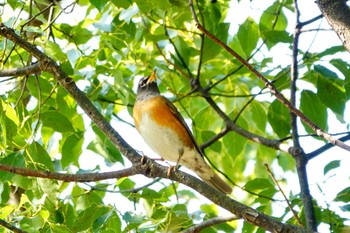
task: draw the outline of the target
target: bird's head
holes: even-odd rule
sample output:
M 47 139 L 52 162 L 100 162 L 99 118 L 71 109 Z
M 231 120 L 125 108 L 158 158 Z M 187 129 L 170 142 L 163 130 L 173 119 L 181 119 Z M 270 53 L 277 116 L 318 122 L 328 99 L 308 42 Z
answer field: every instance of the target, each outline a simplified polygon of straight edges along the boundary
M 156 74 L 156 70 L 154 70 L 150 76 L 144 77 L 141 78 L 138 84 L 137 93 L 137 100 L 141 100 L 154 95 L 158 95 L 160 94 L 159 90 L 157 86 L 156 80 L 157 76 Z

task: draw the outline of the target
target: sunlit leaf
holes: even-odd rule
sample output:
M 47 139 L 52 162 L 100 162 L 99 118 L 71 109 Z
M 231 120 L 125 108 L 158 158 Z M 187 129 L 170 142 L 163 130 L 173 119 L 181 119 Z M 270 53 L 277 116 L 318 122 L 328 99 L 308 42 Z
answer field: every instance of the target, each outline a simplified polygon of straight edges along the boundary
M 238 32 L 237 31 L 237 36 L 240 42 L 240 44 L 244 45 L 243 48 L 245 53 L 245 57 L 249 57 L 251 53 L 255 48 L 260 37 L 259 32 L 259 28 L 255 21 L 251 18 L 247 18 L 244 23 L 240 26 Z

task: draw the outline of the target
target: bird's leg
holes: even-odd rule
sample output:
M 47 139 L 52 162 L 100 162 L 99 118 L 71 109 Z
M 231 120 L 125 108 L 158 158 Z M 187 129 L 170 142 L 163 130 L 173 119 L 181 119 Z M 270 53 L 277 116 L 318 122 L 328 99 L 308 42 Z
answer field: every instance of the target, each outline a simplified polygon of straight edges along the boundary
M 168 173 L 167 172 L 168 177 L 170 177 L 171 171 L 172 170 L 175 172 L 178 170 L 179 164 L 182 157 L 184 153 L 184 149 L 182 148 L 180 148 L 178 152 L 179 152 L 179 156 L 175 165 L 176 166 L 169 166 Z

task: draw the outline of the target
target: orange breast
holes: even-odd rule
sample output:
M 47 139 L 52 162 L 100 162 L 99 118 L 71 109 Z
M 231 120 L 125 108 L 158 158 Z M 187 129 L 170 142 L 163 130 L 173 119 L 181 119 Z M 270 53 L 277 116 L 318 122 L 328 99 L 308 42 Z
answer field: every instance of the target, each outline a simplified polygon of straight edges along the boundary
M 141 122 L 143 113 L 147 112 L 153 120 L 157 122 L 158 125 L 172 129 L 181 139 L 186 147 L 191 148 L 195 148 L 192 140 L 186 129 L 183 125 L 181 121 L 177 118 L 168 106 L 166 100 L 163 96 L 157 96 L 152 98 L 145 101 L 138 102 L 135 106 L 133 115 L 135 123 L 136 128 L 138 129 Z

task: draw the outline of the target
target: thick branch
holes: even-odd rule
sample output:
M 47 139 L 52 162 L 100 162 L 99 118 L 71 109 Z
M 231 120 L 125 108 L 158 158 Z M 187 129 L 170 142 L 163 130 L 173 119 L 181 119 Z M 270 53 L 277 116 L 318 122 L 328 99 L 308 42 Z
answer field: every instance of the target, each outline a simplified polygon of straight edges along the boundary
M 18 68 L 9 69 L 5 70 L 1 70 L 0 73 L 0 77 L 17 76 L 22 76 L 27 75 L 36 74 L 40 72 L 41 72 L 40 66 L 39 63 L 35 63 L 35 64 L 24 67 Z
M 317 1 L 316 1 L 322 13 L 325 17 L 330 25 L 337 34 L 346 49 L 350 52 L 350 10 L 346 0 L 340 0 L 336 1 L 332 0 L 319 0 Z
M 292 112 L 302 119 L 302 121 L 315 131 L 317 135 L 324 138 L 331 143 L 340 147 L 350 152 L 350 146 L 340 141 L 333 137 L 329 134 L 325 132 L 313 122 L 308 118 L 299 110 L 292 105 L 276 88 L 271 82 L 267 79 L 251 65 L 242 57 L 223 42 L 216 37 L 202 26 L 198 20 L 197 16 L 195 12 L 193 4 L 193 0 L 189 0 L 189 5 L 198 29 L 204 33 L 207 37 L 227 51 L 239 61 L 250 71 L 263 82 L 266 87 L 270 89 L 271 93 L 284 105 Z

